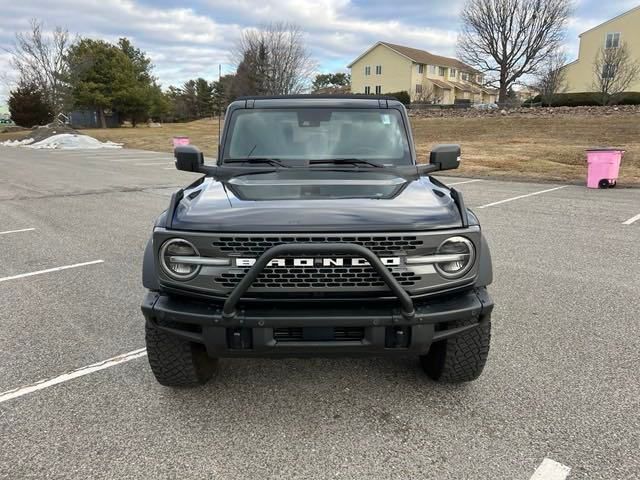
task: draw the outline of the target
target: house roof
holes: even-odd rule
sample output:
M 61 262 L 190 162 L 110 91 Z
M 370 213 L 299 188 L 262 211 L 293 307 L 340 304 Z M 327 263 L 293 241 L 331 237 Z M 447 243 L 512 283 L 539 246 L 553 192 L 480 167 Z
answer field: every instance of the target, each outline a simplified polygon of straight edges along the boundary
M 390 49 L 416 63 L 423 64 L 450 67 L 478 74 L 481 73 L 468 65 L 454 58 L 446 57 L 433 54 L 427 51 L 380 41 L 375 44 L 348 65 L 349 69 L 355 63 L 376 47 L 382 45 Z
M 637 6 L 632 8 L 616 16 L 597 25 L 583 32 L 579 35 L 580 37 L 586 33 L 587 33 L 600 27 L 619 18 L 627 15 L 635 11 L 640 9 L 640 5 Z
M 448 83 L 447 82 L 436 79 L 427 79 L 435 85 L 443 89 L 451 90 L 453 86 Z
M 476 93 L 480 93 L 481 89 L 465 84 L 453 81 L 449 81 L 454 87 L 462 91 L 467 92 Z

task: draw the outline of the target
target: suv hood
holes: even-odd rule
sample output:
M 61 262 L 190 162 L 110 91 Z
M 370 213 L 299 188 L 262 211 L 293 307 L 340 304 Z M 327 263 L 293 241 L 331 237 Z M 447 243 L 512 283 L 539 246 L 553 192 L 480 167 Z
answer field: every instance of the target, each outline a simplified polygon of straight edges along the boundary
M 416 180 L 408 180 L 389 173 L 357 170 L 349 171 L 297 171 L 291 170 L 251 174 L 234 177 L 222 183 L 207 176 L 184 190 L 184 197 L 177 207 L 172 228 L 182 230 L 224 232 L 288 232 L 405 231 L 459 228 L 461 224 L 460 213 L 447 188 L 435 184 L 427 176 Z

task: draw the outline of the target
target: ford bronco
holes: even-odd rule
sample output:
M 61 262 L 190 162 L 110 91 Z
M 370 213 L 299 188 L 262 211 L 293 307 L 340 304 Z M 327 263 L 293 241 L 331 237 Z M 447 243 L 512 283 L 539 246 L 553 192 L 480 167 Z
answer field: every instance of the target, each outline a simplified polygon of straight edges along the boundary
M 215 164 L 205 164 L 203 154 L 193 145 L 175 148 L 176 169 L 201 175 L 193 184 L 172 194 L 168 209 L 158 217 L 144 254 L 142 283 L 147 290 L 141 307 L 145 318 L 148 359 L 156 379 L 165 386 L 201 385 L 212 377 L 219 357 L 233 357 L 339 355 L 416 355 L 427 375 L 436 381 L 461 382 L 477 379 L 484 367 L 489 352 L 492 304 L 486 288 L 493 280 L 490 252 L 476 215 L 465 207 L 462 194 L 433 177 L 433 173 L 458 167 L 461 153 L 458 145 L 438 145 L 430 153 L 428 163 L 419 163 L 405 107 L 394 98 L 361 96 L 328 96 L 251 97 L 235 100 L 227 109 Z

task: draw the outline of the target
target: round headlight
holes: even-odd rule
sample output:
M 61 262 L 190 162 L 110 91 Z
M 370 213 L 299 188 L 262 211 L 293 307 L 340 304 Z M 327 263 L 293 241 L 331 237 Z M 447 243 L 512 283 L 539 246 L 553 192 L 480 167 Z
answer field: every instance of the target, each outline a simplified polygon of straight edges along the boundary
M 170 276 L 178 280 L 188 280 L 196 276 L 200 269 L 200 265 L 198 265 L 186 262 L 184 258 L 180 261 L 180 257 L 199 257 L 199 253 L 193 244 L 185 240 L 176 238 L 168 240 L 161 246 L 159 254 L 161 264 L 165 272 Z
M 437 255 L 448 256 L 451 260 L 438 263 L 434 265 L 440 275 L 448 279 L 452 279 L 461 277 L 469 271 L 473 265 L 475 258 L 475 249 L 473 243 L 465 237 L 455 236 L 447 239 L 441 243 L 437 250 Z

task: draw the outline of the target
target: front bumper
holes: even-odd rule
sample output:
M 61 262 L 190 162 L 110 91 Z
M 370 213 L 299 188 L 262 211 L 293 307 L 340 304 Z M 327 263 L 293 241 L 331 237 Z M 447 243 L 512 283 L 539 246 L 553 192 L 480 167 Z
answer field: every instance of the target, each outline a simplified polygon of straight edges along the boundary
M 244 305 L 231 315 L 225 314 L 223 305 L 197 301 L 189 298 L 149 292 L 145 295 L 142 310 L 147 322 L 162 330 L 186 340 L 203 344 L 211 357 L 344 355 L 400 353 L 425 354 L 433 342 L 446 339 L 478 326 L 489 319 L 493 303 L 485 288 L 479 288 L 414 304 L 414 315 L 409 315 L 395 304 L 383 305 L 350 302 L 342 304 L 336 303 L 326 306 L 311 303 L 287 304 L 280 302 Z M 284 330 L 296 332 L 300 336 L 283 339 L 278 333 Z M 356 333 L 351 336 L 338 338 L 332 334 L 338 331 Z

